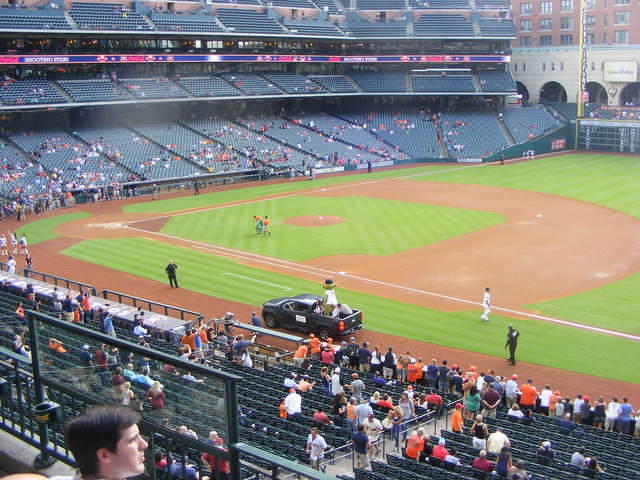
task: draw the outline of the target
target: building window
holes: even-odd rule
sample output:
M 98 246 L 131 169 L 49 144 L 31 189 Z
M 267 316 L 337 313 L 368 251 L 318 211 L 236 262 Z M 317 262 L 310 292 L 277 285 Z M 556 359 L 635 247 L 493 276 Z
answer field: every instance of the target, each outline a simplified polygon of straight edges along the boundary
M 551 70 L 554 71 L 555 71 L 555 63 L 553 62 L 551 62 Z
M 517 63 L 514 63 L 514 71 L 517 72 L 518 70 L 518 68 Z
M 531 37 L 527 36 L 521 36 L 520 39 L 520 46 L 524 47 L 531 46 Z
M 614 23 L 617 25 L 625 25 L 629 24 L 629 12 L 627 11 L 618 11 L 620 12 L 615 12 Z
M 564 62 L 560 62 L 560 70 L 563 71 L 564 69 Z
M 540 19 L 539 26 L 539 30 L 543 31 L 548 30 L 552 30 L 552 19 L 548 18 L 544 18 L 546 19 Z
M 595 62 L 591 62 L 591 71 L 595 71 Z
M 531 31 L 532 29 L 532 20 L 520 20 L 520 30 L 523 31 Z
M 605 32 L 603 34 L 603 44 L 607 44 L 608 42 L 608 34 L 609 33 Z
M 603 18 L 603 24 L 605 27 L 608 26 L 608 15 L 604 15 Z
M 587 11 L 591 11 L 596 9 L 596 0 L 586 0 L 585 3 L 585 8 Z
M 560 28 L 563 30 L 568 30 L 573 29 L 573 18 L 571 17 L 563 17 L 559 20 L 561 20 L 560 24 Z
M 542 71 L 546 71 L 546 63 L 544 62 L 542 62 Z
M 587 15 L 586 18 L 586 26 L 588 29 L 593 28 L 594 28 L 596 21 L 595 16 L 591 15 Z
M 588 33 L 586 37 L 586 41 L 587 45 L 593 45 L 595 42 L 595 34 L 591 33 Z
M 551 46 L 552 44 L 552 36 L 550 35 L 543 35 L 541 36 L 540 37 L 540 46 Z
M 614 34 L 614 43 L 622 43 L 626 44 L 629 43 L 629 32 L 627 31 L 615 31 Z
M 630 0 L 615 0 L 615 5 L 628 5 L 630 4 Z
M 526 63 L 523 63 L 522 66 L 522 71 L 525 72 L 526 72 Z
M 562 34 L 564 35 L 560 35 L 560 44 L 563 45 L 572 45 L 573 43 L 573 38 L 572 34 Z
M 569 12 L 573 11 L 574 7 L 574 4 L 573 0 L 561 0 L 560 5 L 560 11 L 563 12 Z
M 533 9 L 533 4 L 528 2 L 529 3 L 522 3 L 520 6 L 520 14 L 523 15 L 528 15 L 532 13 Z
M 551 1 L 542 1 L 540 4 L 540 13 L 543 14 L 551 14 L 553 9 L 553 2 Z

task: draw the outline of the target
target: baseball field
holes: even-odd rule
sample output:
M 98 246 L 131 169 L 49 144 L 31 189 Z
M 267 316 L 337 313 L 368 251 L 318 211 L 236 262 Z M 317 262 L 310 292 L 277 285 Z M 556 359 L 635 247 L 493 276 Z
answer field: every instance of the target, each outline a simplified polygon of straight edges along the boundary
M 73 211 L 22 225 L 34 248 L 35 268 L 118 290 L 176 304 L 197 297 L 199 309 L 212 316 L 226 310 L 224 303 L 251 311 L 270 298 L 306 292 L 322 294 L 321 283 L 326 277 L 335 279 L 339 301 L 364 310 L 365 330 L 357 335 L 363 339 L 383 334 L 424 344 L 424 356 L 431 357 L 430 346 L 482 354 L 503 362 L 506 327 L 512 322 L 521 333 L 517 356 L 519 362 L 583 374 L 586 382 L 596 378 L 627 382 L 632 391 L 638 392 L 640 339 L 640 157 L 590 154 L 568 154 L 500 165 L 417 166 L 307 180 L 272 182 L 206 191 L 199 195 L 171 195 L 154 201 L 124 202 L 75 207 Z M 164 268 L 169 258 L 179 265 L 178 276 L 184 297 L 168 288 Z M 488 324 L 480 321 L 483 288 L 491 286 L 493 310 Z M 256 235 L 252 215 L 270 217 L 272 236 Z

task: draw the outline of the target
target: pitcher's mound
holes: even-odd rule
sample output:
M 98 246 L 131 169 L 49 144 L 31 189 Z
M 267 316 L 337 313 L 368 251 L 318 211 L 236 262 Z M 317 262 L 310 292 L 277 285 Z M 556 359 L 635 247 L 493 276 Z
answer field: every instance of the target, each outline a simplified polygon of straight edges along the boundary
M 306 216 L 301 216 L 288 218 L 283 221 L 285 224 L 296 225 L 294 226 L 316 227 L 332 225 L 344 222 L 346 219 L 340 217 L 334 216 L 327 216 L 310 215 Z

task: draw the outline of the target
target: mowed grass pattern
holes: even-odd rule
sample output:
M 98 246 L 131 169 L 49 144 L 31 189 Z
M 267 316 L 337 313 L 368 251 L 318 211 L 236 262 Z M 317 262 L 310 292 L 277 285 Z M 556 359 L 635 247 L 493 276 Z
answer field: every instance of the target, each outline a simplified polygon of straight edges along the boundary
M 441 173 L 433 177 L 417 177 L 413 179 L 495 186 L 548 193 L 577 199 L 605 206 L 640 219 L 640 156 L 615 156 L 603 154 L 571 154 L 502 166 L 494 166 Z M 636 273 L 609 285 L 576 295 L 526 306 L 543 314 L 590 325 L 636 334 L 640 334 L 640 273 Z M 594 232 L 598 229 L 599 225 L 594 225 Z
M 91 216 L 88 212 L 77 212 L 76 213 L 64 214 L 32 221 L 22 226 L 17 230 L 18 236 L 25 234 L 29 245 L 32 245 L 59 237 L 54 231 L 56 227 L 67 222 Z
M 500 357 L 504 352 L 504 338 L 507 323 L 514 323 L 523 332 L 518 351 L 519 360 L 581 373 L 640 383 L 640 374 L 635 366 L 638 352 L 637 342 L 542 322 L 517 320 L 493 315 L 490 324 L 480 323 L 477 311 L 453 312 L 446 313 L 339 288 L 338 295 L 340 300 L 353 306 L 362 307 L 365 313 L 366 329 Z M 201 293 L 259 307 L 270 298 L 301 292 L 320 293 L 320 281 L 312 282 L 241 265 L 231 260 L 188 249 L 176 247 L 143 239 L 129 238 L 106 240 L 86 240 L 64 250 L 63 254 L 113 269 L 165 283 L 164 266 L 167 258 L 173 258 L 180 267 L 179 276 L 181 287 Z M 145 252 L 145 262 L 140 262 L 140 252 Z M 611 362 L 611 354 L 616 351 L 616 362 Z M 421 355 L 428 357 L 426 349 Z
M 295 261 L 304 261 L 322 256 L 346 254 L 360 254 L 384 256 L 407 250 L 485 228 L 504 221 L 503 217 L 494 213 L 356 196 L 335 197 L 331 198 L 299 195 L 294 197 L 260 201 L 253 203 L 172 217 L 162 229 L 163 233 L 267 256 Z M 324 226 L 297 226 L 284 223 L 285 219 L 302 216 L 321 217 L 332 216 L 343 218 L 345 222 Z M 256 235 L 252 215 L 270 216 L 273 235 L 268 237 Z

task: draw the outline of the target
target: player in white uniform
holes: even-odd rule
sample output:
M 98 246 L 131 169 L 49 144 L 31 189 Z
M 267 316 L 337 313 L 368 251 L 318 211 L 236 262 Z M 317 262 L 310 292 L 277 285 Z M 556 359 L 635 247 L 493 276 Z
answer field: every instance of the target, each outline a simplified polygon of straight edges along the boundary
M 14 258 L 10 255 L 6 263 L 7 267 L 7 272 L 11 274 L 15 274 L 16 266 L 16 262 Z
M 28 245 L 27 239 L 25 234 L 24 233 L 21 237 L 19 242 L 20 244 L 21 253 L 25 255 L 29 254 L 28 253 L 27 247 Z
M 1 233 L 0 238 L 0 254 L 4 256 L 8 256 L 7 244 L 7 240 L 5 235 Z
M 488 286 L 485 290 L 482 303 L 483 309 L 483 313 L 480 318 L 485 322 L 489 322 L 489 318 L 488 316 L 491 312 L 491 298 L 490 289 Z
M 13 233 L 9 231 L 9 240 L 11 245 L 12 255 L 17 255 L 17 241 L 16 237 Z

